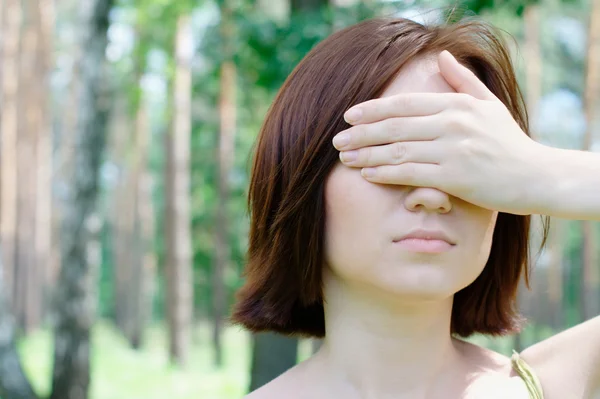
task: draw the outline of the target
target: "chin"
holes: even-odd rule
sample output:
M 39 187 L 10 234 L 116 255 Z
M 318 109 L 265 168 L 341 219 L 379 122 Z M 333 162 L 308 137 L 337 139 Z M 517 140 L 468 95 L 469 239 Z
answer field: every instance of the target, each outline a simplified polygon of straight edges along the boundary
M 453 296 L 458 290 L 445 286 L 436 286 L 432 285 L 418 286 L 408 286 L 404 284 L 393 286 L 381 286 L 381 289 L 387 291 L 399 300 L 422 301 L 441 301 Z
M 433 300 L 435 299 L 442 300 L 452 296 L 473 281 L 477 276 L 462 275 L 454 268 L 449 265 L 431 264 L 416 264 L 382 268 L 375 281 L 372 280 L 374 285 L 384 291 L 400 297 L 408 297 L 416 299 Z

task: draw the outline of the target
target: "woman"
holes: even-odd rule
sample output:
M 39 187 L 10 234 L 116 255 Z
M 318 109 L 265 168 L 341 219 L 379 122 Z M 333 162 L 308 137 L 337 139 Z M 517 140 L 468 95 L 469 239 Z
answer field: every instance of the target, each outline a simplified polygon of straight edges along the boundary
M 596 318 L 515 354 L 512 359 L 459 339 L 475 333 L 506 335 L 518 331 L 522 321 L 514 306 L 519 279 L 528 273 L 528 244 L 530 213 L 600 220 L 600 162 L 595 155 L 547 148 L 529 139 L 526 113 L 507 50 L 493 30 L 481 22 L 469 21 L 449 26 L 427 27 L 409 20 L 377 18 L 338 31 L 317 45 L 290 74 L 274 101 L 261 128 L 250 185 L 251 228 L 245 286 L 241 290 L 231 319 L 251 330 L 325 338 L 320 351 L 247 397 L 254 399 L 387 398 L 586 398 L 600 395 L 600 318 Z M 354 105 L 363 112 L 359 119 L 349 113 L 345 112 Z

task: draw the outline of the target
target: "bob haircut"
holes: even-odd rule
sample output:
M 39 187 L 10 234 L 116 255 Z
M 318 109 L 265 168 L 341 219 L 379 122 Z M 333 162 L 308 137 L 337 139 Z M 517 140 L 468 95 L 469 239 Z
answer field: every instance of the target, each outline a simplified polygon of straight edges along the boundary
M 433 56 L 444 50 L 450 51 L 460 63 L 469 68 L 505 105 L 524 132 L 529 135 L 527 114 L 506 45 L 494 28 L 481 21 L 466 20 L 453 24 L 427 26 L 407 19 L 383 17 L 369 19 L 334 33 L 319 43 L 308 53 L 287 78 L 270 107 L 260 131 L 251 176 L 248 201 L 251 221 L 244 286 L 239 290 L 230 320 L 254 332 L 272 331 L 284 334 L 321 338 L 325 336 L 322 279 L 324 255 L 325 209 L 324 189 L 326 178 L 338 160 L 338 151 L 331 145 L 334 135 L 350 126 L 343 118 L 344 112 L 354 105 L 380 96 L 406 63 L 416 57 Z M 499 213 L 489 258 L 482 272 L 475 281 L 454 295 L 450 333 L 465 337 L 475 333 L 503 335 L 519 331 L 523 319 L 516 309 L 517 288 L 522 272 L 529 287 L 529 255 L 528 248 L 530 217 Z

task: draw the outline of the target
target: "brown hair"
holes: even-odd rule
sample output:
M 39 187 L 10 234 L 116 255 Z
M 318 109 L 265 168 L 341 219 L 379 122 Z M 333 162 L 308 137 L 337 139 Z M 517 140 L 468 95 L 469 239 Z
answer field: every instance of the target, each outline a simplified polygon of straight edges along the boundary
M 343 119 L 344 112 L 352 106 L 380 96 L 406 63 L 418 56 L 434 55 L 447 49 L 464 65 L 471 69 L 505 105 L 523 130 L 528 134 L 528 122 L 523 100 L 505 44 L 493 28 L 481 21 L 470 20 L 448 25 L 428 26 L 402 18 L 373 18 L 335 32 L 312 49 L 287 78 L 268 111 L 259 136 L 250 183 L 248 203 L 251 216 L 251 223 L 245 285 L 238 292 L 231 320 L 255 332 L 269 330 L 281 333 L 318 337 L 325 335 L 322 287 L 322 265 L 324 261 L 325 204 L 324 189 L 326 178 L 338 160 L 338 152 L 332 145 L 332 136 L 350 126 Z M 530 217 L 499 213 L 490 255 L 484 270 L 474 282 L 455 294 L 452 313 L 451 332 L 465 337 L 475 333 L 498 335 L 518 331 L 522 319 L 515 306 L 518 283 L 523 271 L 528 285 L 528 242 Z

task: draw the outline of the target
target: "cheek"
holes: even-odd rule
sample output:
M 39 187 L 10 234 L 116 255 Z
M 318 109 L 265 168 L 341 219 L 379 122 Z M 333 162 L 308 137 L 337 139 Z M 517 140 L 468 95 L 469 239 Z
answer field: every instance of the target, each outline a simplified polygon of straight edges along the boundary
M 475 251 L 475 257 L 477 264 L 480 264 L 482 269 L 487 262 L 491 249 L 496 222 L 497 220 L 498 212 L 482 211 L 484 213 L 480 215 L 475 222 L 473 228 L 472 242 L 471 245 Z
M 351 263 L 361 263 L 359 259 L 371 256 L 368 251 L 376 237 L 376 227 L 381 225 L 381 208 L 371 206 L 375 203 L 381 204 L 381 199 L 375 186 L 362 178 L 358 169 L 354 170 L 341 166 L 335 168 L 326 181 L 325 192 L 326 215 L 325 230 L 325 246 L 326 262 L 333 268 L 337 265 L 347 265 Z

